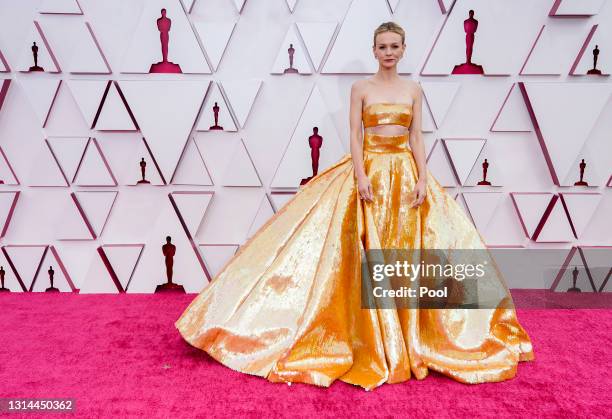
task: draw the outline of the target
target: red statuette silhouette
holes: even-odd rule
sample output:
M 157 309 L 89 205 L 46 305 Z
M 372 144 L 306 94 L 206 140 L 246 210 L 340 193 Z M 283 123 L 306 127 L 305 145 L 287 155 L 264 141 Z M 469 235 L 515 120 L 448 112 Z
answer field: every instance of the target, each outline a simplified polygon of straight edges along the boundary
M 576 286 L 577 281 L 579 272 L 578 268 L 575 266 L 572 272 L 573 280 L 573 286 L 568 289 L 567 292 L 581 292 L 581 289 Z
M 478 21 L 474 17 L 474 10 L 469 10 L 469 18 L 464 21 L 464 29 L 466 33 L 466 62 L 455 66 L 451 74 L 484 74 L 484 70 L 482 66 L 471 62 L 475 37 L 478 25 Z
M 29 68 L 29 71 L 34 71 L 43 72 L 44 70 L 43 68 L 38 65 L 38 52 L 39 48 L 36 43 L 37 42 L 33 42 L 31 49 L 32 51 L 34 61 L 34 65 Z
M 586 166 L 587 166 L 584 159 L 583 158 L 580 164 L 579 163 L 580 175 L 580 180 L 574 183 L 575 186 L 588 186 L 588 183 L 585 181 L 583 179 Z
M 142 179 L 137 182 L 137 184 L 149 184 L 150 182 L 145 178 L 146 170 L 146 166 L 147 164 L 144 158 L 143 156 L 139 164 L 140 166 Z
M 165 258 L 166 272 L 168 282 L 157 286 L 155 292 L 168 292 L 168 291 L 185 293 L 185 291 L 182 285 L 177 284 L 172 282 L 173 272 L 173 266 L 174 258 L 176 251 L 176 246 L 171 243 L 171 237 L 167 235 L 166 239 L 166 243 L 162 247 L 162 252 Z
M 218 125 L 219 114 L 220 108 L 217 102 L 215 102 L 213 107 L 214 119 L 215 122 L 214 125 L 209 127 L 210 130 L 223 130 L 223 127 Z
M 166 15 L 166 8 L 161 9 L 161 17 L 157 19 L 157 27 L 160 33 L 160 37 L 162 54 L 162 61 L 151 65 L 149 73 L 183 73 L 179 65 L 168 61 L 169 35 L 171 27 L 171 20 Z
M 0 279 L 1 283 L 0 292 L 10 292 L 10 289 L 6 288 L 5 287 L 5 275 L 6 273 L 3 267 L 4 266 L 0 266 Z
M 46 292 L 59 292 L 59 289 L 55 287 L 54 286 L 54 275 L 55 271 L 53 269 L 51 265 L 48 271 L 48 272 L 48 273 L 50 281 L 50 287 L 46 289 Z
M 602 74 L 601 70 L 597 69 L 597 64 L 598 56 L 600 52 L 600 51 L 597 44 L 592 52 L 593 54 L 593 68 L 587 71 L 588 76 L 589 75 L 600 75 Z
M 309 138 L 309 145 L 311 149 L 312 176 L 301 179 L 300 186 L 305 184 L 318 174 L 319 161 L 320 153 L 320 148 L 322 147 L 323 137 L 318 134 L 318 127 L 313 127 L 313 134 Z
M 486 158 L 485 158 L 483 164 L 482 162 L 483 174 L 483 180 L 480 181 L 476 184 L 479 185 L 491 185 L 491 183 L 490 182 L 486 180 L 487 173 L 489 165 L 489 164 Z
M 289 61 L 289 67 L 284 70 L 284 74 L 291 73 L 298 73 L 298 70 L 293 67 L 293 65 L 295 49 L 291 43 L 288 49 Z

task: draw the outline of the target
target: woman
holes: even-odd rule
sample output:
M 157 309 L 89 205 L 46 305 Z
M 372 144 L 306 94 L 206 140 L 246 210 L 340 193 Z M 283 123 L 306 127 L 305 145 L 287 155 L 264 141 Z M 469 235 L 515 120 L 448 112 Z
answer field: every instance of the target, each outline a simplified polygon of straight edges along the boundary
M 337 379 L 369 390 L 382 384 L 404 382 L 412 376 L 423 380 L 431 369 L 464 383 L 506 380 L 515 376 L 518 362 L 533 359 L 531 340 L 518 322 L 514 309 L 500 306 L 489 309 L 362 308 L 361 251 L 375 249 L 486 249 L 483 239 L 457 203 L 428 172 L 421 133 L 422 92 L 418 83 L 398 77 L 397 64 L 405 52 L 404 30 L 393 22 L 382 23 L 374 34 L 373 52 L 380 68 L 373 77 L 355 82 L 351 90 L 350 117 L 351 152 L 312 179 L 252 237 L 247 241 L 176 321 L 176 326 L 185 340 L 234 370 L 264 377 L 273 382 L 298 382 L 328 386 Z M 498 285 L 507 291 L 502 279 L 494 278 Z

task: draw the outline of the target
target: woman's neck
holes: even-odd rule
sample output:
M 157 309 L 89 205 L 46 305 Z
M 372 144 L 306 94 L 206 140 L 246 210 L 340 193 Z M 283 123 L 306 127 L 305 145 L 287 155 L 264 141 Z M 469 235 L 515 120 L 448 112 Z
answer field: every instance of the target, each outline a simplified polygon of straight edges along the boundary
M 384 83 L 390 83 L 399 80 L 399 76 L 395 66 L 389 69 L 385 68 L 379 68 L 378 72 L 372 77 L 376 81 Z

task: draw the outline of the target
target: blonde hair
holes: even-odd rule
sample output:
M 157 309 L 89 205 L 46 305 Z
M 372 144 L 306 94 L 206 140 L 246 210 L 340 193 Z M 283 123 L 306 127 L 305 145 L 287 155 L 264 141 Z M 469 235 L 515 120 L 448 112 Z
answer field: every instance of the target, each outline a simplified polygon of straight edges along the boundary
M 375 47 L 376 43 L 376 38 L 378 34 L 385 32 L 392 32 L 396 33 L 400 35 L 402 39 L 402 44 L 406 43 L 405 42 L 405 32 L 403 28 L 399 25 L 392 21 L 388 21 L 390 22 L 385 22 L 379 25 L 374 32 L 373 42 Z

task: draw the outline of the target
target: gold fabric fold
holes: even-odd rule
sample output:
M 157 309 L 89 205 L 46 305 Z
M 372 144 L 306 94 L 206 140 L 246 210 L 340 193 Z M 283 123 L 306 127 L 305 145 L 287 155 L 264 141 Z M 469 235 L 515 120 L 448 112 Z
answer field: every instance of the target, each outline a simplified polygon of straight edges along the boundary
M 364 166 L 373 187 L 374 201 L 359 200 L 350 153 L 317 175 L 251 237 L 186 309 L 174 325 L 188 343 L 207 352 L 215 359 L 234 370 L 263 377 L 274 382 L 298 382 L 328 386 L 338 379 L 370 390 L 385 383 L 399 383 L 411 378 L 424 379 L 432 369 L 465 384 L 506 380 L 516 375 L 518 362 L 534 359 L 530 338 L 519 323 L 514 308 L 476 309 L 361 309 L 361 250 L 366 249 L 393 248 L 414 249 L 485 249 L 484 241 L 463 210 L 428 171 L 427 196 L 420 206 L 412 209 L 406 197 L 415 185 L 418 173 L 412 152 L 405 146 L 408 136 L 385 137 L 366 133 L 364 139 Z

